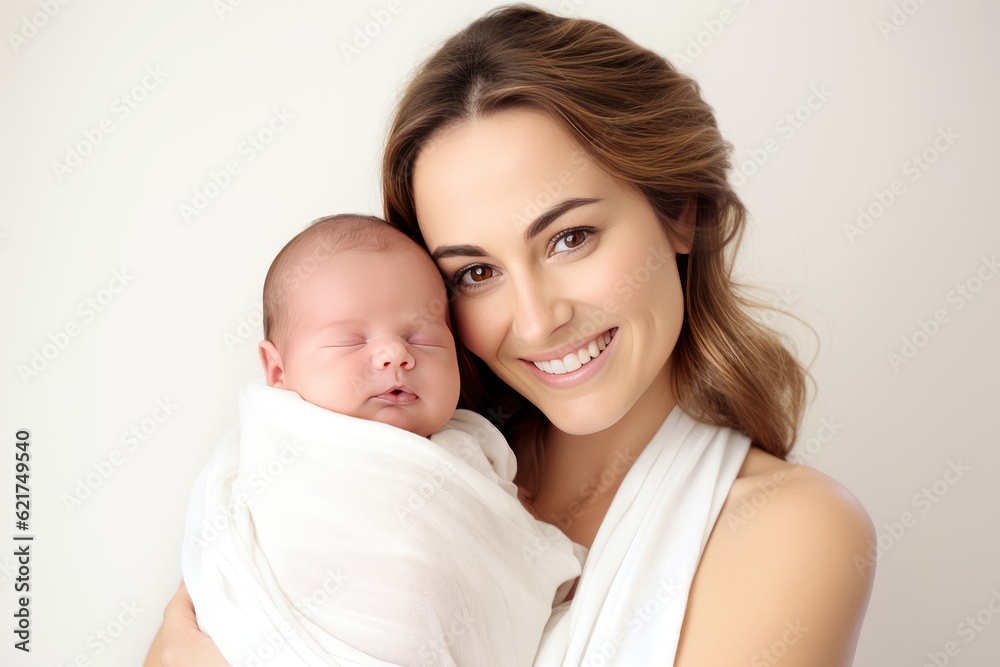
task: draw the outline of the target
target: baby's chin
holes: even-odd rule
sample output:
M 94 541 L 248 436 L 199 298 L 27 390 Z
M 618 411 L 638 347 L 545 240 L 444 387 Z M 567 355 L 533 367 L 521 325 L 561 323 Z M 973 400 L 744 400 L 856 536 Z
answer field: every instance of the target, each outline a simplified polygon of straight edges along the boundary
M 422 397 L 411 403 L 394 405 L 373 397 L 358 410 L 358 406 L 348 409 L 341 405 L 336 405 L 318 398 L 305 395 L 301 392 L 297 391 L 304 400 L 327 410 L 353 417 L 381 423 L 396 427 L 422 437 L 427 437 L 445 426 L 453 415 L 453 411 L 439 414 L 429 414 L 428 405 Z
M 385 414 L 388 410 L 383 410 L 372 420 L 388 426 L 394 426 L 424 438 L 441 429 L 444 425 L 448 423 L 447 419 L 438 424 L 428 424 L 426 419 L 416 419 L 409 415 Z
M 375 421 L 396 427 L 422 437 L 427 437 L 445 426 L 450 419 L 451 414 L 433 420 L 429 415 L 408 413 L 408 409 L 395 406 L 390 406 L 379 410 L 371 419 Z

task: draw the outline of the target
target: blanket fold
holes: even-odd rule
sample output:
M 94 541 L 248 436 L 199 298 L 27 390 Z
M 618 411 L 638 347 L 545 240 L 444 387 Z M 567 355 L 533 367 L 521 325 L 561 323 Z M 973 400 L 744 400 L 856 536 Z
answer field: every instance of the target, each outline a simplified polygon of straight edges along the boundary
M 297 394 L 253 382 L 240 389 L 240 426 L 224 436 L 197 480 L 189 506 L 181 567 L 201 625 L 232 665 L 335 665 L 364 667 L 390 665 L 531 666 L 546 620 L 580 570 L 583 551 L 553 526 L 534 520 L 516 498 L 514 457 L 502 436 L 485 418 L 463 409 L 429 440 L 388 425 L 340 415 L 305 402 Z

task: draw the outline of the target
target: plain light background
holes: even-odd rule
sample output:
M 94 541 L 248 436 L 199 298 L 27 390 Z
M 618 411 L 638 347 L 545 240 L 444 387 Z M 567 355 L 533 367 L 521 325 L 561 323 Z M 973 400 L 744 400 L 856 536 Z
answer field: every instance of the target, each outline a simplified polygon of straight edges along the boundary
M 260 373 L 256 357 L 258 293 L 276 250 L 313 218 L 342 210 L 381 214 L 378 171 L 389 111 L 413 67 L 446 37 L 496 4 L 489 2 L 398 0 L 397 13 L 350 59 L 343 50 L 390 3 L 238 0 L 168 2 L 9 0 L 0 12 L 3 101 L 0 110 L 0 265 L 3 354 L 0 406 L 0 597 L 0 663 L 19 665 L 139 665 L 180 578 L 180 539 L 189 488 L 211 448 L 236 417 L 236 387 Z M 767 0 L 650 3 L 629 0 L 538 2 L 546 10 L 605 21 L 696 77 L 745 175 L 738 190 L 753 215 L 739 261 L 740 280 L 771 291 L 763 298 L 804 318 L 819 334 L 820 348 L 802 327 L 792 329 L 819 385 L 793 457 L 839 480 L 864 503 L 880 533 L 877 578 L 855 665 L 923 665 L 955 641 L 948 664 L 986 667 L 1000 652 L 1000 577 L 996 489 L 1000 311 L 999 228 L 990 203 L 997 192 L 999 5 L 983 0 L 802 2 Z M 32 433 L 32 653 L 13 650 L 14 438 L 21 427 Z M 188 221 L 182 212 L 231 160 L 241 169 Z M 267 128 L 276 111 L 290 118 L 250 160 L 247 138 Z M 53 166 L 82 144 L 83 157 L 68 171 Z M 147 432 L 132 450 L 121 438 L 134 427 Z M 109 645 L 99 638 L 123 620 L 130 622 Z M 158 402 L 176 405 L 162 422 L 152 421 Z M 862 207 L 873 216 L 852 234 Z

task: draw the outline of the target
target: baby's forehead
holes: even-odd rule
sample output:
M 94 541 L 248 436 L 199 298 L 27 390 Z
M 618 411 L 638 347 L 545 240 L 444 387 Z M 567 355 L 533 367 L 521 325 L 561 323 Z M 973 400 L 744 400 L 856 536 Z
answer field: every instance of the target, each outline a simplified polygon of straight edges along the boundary
M 327 311 L 343 310 L 345 316 L 353 314 L 353 319 L 389 319 L 370 309 L 378 303 L 387 301 L 381 297 L 392 297 L 394 314 L 403 318 L 416 319 L 426 323 L 449 323 L 448 292 L 443 278 L 437 266 L 423 248 L 411 243 L 379 250 L 362 248 L 345 249 L 324 257 L 323 261 L 311 264 L 318 279 L 298 282 L 299 289 L 291 289 L 289 297 L 307 307 L 316 300 L 323 302 Z M 310 268 L 307 263 L 301 267 L 306 270 Z
M 429 285 L 444 287 L 444 281 L 440 271 L 426 250 L 407 239 L 387 248 L 375 248 L 357 247 L 339 250 L 328 254 L 322 263 L 334 269 L 342 268 L 346 270 L 361 268 L 365 273 L 374 272 L 397 274 L 401 281 L 396 285 L 400 290 L 415 289 Z M 400 261 L 412 260 L 413 264 L 404 267 Z

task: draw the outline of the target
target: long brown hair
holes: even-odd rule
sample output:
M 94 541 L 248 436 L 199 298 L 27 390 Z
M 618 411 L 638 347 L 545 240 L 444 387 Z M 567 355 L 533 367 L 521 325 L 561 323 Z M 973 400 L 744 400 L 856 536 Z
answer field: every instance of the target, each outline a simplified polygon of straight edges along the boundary
M 731 277 L 732 264 L 746 224 L 746 209 L 727 180 L 732 147 L 719 133 L 711 107 L 701 98 L 699 84 L 676 70 L 668 61 L 604 24 L 587 20 L 561 18 L 525 4 L 495 9 L 452 37 L 422 65 L 404 92 L 391 125 L 384 155 L 382 180 L 386 220 L 425 246 L 415 215 L 412 182 L 413 162 L 439 131 L 452 124 L 514 108 L 528 108 L 544 112 L 560 122 L 592 160 L 612 176 L 632 185 L 645 196 L 672 238 L 685 238 L 679 223 L 686 202 L 695 201 L 694 240 L 689 254 L 676 255 L 685 301 L 685 319 L 672 357 L 674 393 L 683 410 L 701 422 L 738 429 L 764 450 L 785 459 L 794 443 L 806 401 L 806 370 L 789 350 L 785 337 L 751 317 L 753 308 L 774 309 L 742 294 Z M 520 462 L 537 474 L 544 416 L 459 344 L 463 386 L 462 405 L 490 416 L 514 444 Z

